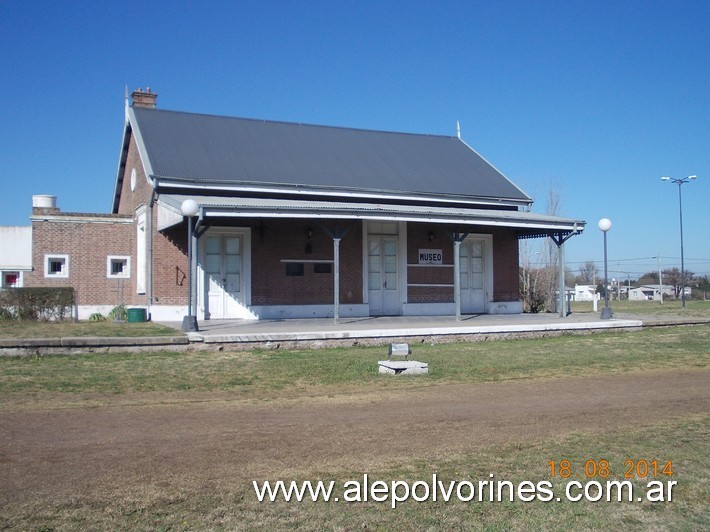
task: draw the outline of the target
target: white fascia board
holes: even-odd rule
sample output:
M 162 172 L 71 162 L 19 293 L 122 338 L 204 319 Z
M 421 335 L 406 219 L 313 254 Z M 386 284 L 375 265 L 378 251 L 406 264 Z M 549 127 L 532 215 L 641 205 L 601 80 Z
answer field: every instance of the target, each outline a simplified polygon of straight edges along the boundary
M 116 213 L 118 210 L 118 203 L 122 189 L 123 177 L 125 173 L 125 167 L 127 159 L 128 147 L 127 142 L 128 144 L 130 126 L 127 120 L 123 131 L 116 175 L 115 181 L 113 203 L 111 212 Z
M 31 222 L 40 222 L 44 221 L 58 223 L 86 223 L 109 224 L 133 224 L 133 217 L 118 217 L 87 215 L 88 216 L 75 215 L 77 216 L 61 214 L 59 215 L 43 214 L 29 217 Z
M 155 182 L 153 178 L 153 170 L 145 145 L 141 132 L 139 127 L 136 127 L 136 120 L 134 111 L 132 107 L 127 108 L 127 113 L 131 125 L 131 129 L 135 139 L 137 147 L 139 151 L 141 161 L 143 166 L 144 174 L 153 188 L 155 188 Z
M 151 180 L 152 170 L 150 163 L 139 128 L 135 127 L 135 115 L 132 107 L 127 105 L 125 109 L 125 120 L 120 150 L 118 167 L 116 174 L 112 212 L 115 213 L 118 211 L 118 204 L 122 188 L 123 180 L 126 170 L 126 165 L 129 148 L 131 135 L 135 138 L 139 152 L 144 171 L 150 185 L 155 189 L 155 182 Z
M 316 201 L 306 202 L 295 200 L 291 203 L 286 201 L 208 197 L 196 197 L 204 217 L 244 218 L 249 217 L 282 218 L 357 219 L 366 220 L 427 222 L 510 227 L 559 231 L 572 231 L 576 233 L 583 231 L 586 225 L 584 221 L 510 210 L 501 211 L 480 209 L 467 209 L 443 207 L 422 207 L 410 206 Z M 175 195 L 164 195 L 159 201 L 176 213 L 179 212 L 179 203 L 187 196 Z
M 160 178 L 160 188 L 188 189 L 193 190 L 230 191 L 254 193 L 265 193 L 281 195 L 300 195 L 334 197 L 391 200 L 419 201 L 423 200 L 440 203 L 463 203 L 471 201 L 481 205 L 500 206 L 520 206 L 529 207 L 533 200 L 527 201 L 504 198 L 497 200 L 468 196 L 452 196 L 440 197 L 421 194 L 403 193 L 403 194 L 364 192 L 360 192 L 348 190 L 331 190 L 316 188 L 310 188 L 306 185 L 289 188 L 283 188 L 252 185 L 191 184 L 172 182 L 161 176 L 151 176 L 155 179 Z
M 502 227 L 513 227 L 529 229 L 537 229 L 567 231 L 582 231 L 585 225 L 578 222 L 559 222 L 531 221 L 490 217 L 480 218 L 450 215 L 434 216 L 430 214 L 417 215 L 404 213 L 400 214 L 345 212 L 340 211 L 324 212 L 316 212 L 308 211 L 300 212 L 265 209 L 253 209 L 237 211 L 228 211 L 213 209 L 205 206 L 205 216 L 209 217 L 214 216 L 229 218 L 261 217 L 282 218 L 357 219 L 379 221 L 400 221 L 478 225 Z
M 27 264 L 2 264 L 0 267 L 0 271 L 32 271 L 32 266 Z

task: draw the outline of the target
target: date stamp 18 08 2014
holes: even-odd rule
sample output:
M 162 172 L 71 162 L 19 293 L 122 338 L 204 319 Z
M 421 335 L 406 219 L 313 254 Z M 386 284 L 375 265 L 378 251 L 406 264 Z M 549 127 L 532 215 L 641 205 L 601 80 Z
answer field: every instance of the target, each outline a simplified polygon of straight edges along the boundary
M 609 478 L 613 475 L 618 475 L 619 471 L 612 468 L 608 460 L 604 459 L 589 459 L 583 463 L 573 464 L 571 460 L 564 459 L 557 461 L 551 459 L 548 463 L 551 478 L 558 476 L 565 479 L 574 476 L 578 477 L 583 474 L 586 478 Z M 665 477 L 673 477 L 673 465 L 671 460 L 666 461 L 638 459 L 640 460 L 627 459 L 623 463 L 623 479 L 639 479 Z

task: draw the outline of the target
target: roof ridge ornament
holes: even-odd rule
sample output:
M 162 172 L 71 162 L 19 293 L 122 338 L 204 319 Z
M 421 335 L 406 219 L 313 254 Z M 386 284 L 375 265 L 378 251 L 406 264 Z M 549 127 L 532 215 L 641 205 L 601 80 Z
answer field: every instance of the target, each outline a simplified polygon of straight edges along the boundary
M 459 139 L 461 139 L 461 131 L 460 124 L 459 120 L 456 121 L 457 137 Z
M 130 106 L 129 101 L 129 96 L 128 87 L 126 83 L 124 90 L 124 124 L 128 124 L 129 121 L 128 110 Z

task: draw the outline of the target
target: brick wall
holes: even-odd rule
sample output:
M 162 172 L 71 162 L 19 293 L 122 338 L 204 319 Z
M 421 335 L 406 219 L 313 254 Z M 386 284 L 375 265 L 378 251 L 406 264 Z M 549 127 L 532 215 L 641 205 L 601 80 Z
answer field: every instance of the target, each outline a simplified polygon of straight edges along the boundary
M 519 242 L 513 230 L 508 230 L 500 228 L 496 228 L 491 230 L 493 236 L 494 270 L 494 286 L 493 301 L 516 301 L 520 300 L 519 279 Z
M 132 215 L 83 215 L 57 212 L 43 213 L 37 208 L 33 214 L 33 263 L 36 269 L 25 277 L 26 286 L 73 286 L 77 291 L 78 303 L 82 305 L 147 304 L 147 296 L 135 293 L 135 226 Z M 320 228 L 306 220 L 265 220 L 263 232 L 260 221 L 250 220 L 247 225 L 252 226 L 252 305 L 331 304 L 333 297 L 333 265 L 329 273 L 315 273 L 313 262 L 304 262 L 303 276 L 287 276 L 285 259 L 330 262 L 333 257 L 333 240 Z M 183 305 L 187 303 L 187 264 L 186 225 L 182 223 L 165 231 L 153 233 L 153 287 L 154 303 L 158 305 Z M 493 301 L 518 300 L 518 241 L 512 231 L 490 228 L 493 237 L 494 283 Z M 362 303 L 362 230 L 359 223 L 340 241 L 341 272 L 340 292 L 342 303 Z M 418 264 L 418 248 L 442 249 L 444 264 L 453 265 L 453 245 L 443 228 L 432 228 L 425 224 L 408 224 L 407 264 Z M 430 267 L 408 266 L 408 280 L 409 284 L 453 284 L 453 267 Z M 408 303 L 453 302 L 453 287 L 421 287 L 409 286 Z M 106 274 L 106 261 L 108 255 L 131 256 L 131 277 L 123 280 L 108 278 Z M 45 278 L 45 254 L 69 255 L 69 278 Z M 307 235 L 309 226 L 313 232 L 310 240 Z M 429 231 L 434 232 L 434 240 L 429 239 Z M 312 253 L 305 252 L 309 242 Z
M 99 305 L 136 304 L 135 283 L 135 276 L 133 270 L 129 279 L 107 278 L 107 257 L 111 255 L 122 256 L 131 256 L 134 245 L 134 227 L 131 216 L 113 215 L 91 215 L 54 212 L 50 213 L 43 209 L 34 209 L 32 217 L 33 245 L 32 258 L 34 270 L 25 276 L 25 286 L 47 287 L 52 286 L 72 286 L 76 291 L 78 305 Z M 68 277 L 45 277 L 45 257 L 47 255 L 67 255 L 69 259 Z M 131 259 L 131 270 L 135 267 Z
M 516 301 L 520 299 L 519 293 L 518 240 L 513 230 L 490 227 L 475 227 L 472 232 L 492 235 L 493 245 L 493 301 Z M 409 223 L 407 234 L 407 264 L 418 264 L 418 249 L 442 249 L 443 264 L 453 265 L 453 242 L 450 237 L 454 227 L 417 223 Z M 408 266 L 408 284 L 453 284 L 453 267 L 436 267 Z M 453 287 L 408 287 L 408 303 L 453 302 Z M 433 237 L 430 241 L 430 232 Z
M 118 208 L 118 214 L 133 215 L 138 208 L 142 205 L 149 205 L 152 192 L 152 188 L 147 180 L 139 153 L 137 149 L 134 137 L 131 135 L 122 183 L 120 201 Z M 135 190 L 131 190 L 131 176 L 134 169 L 136 174 L 135 185 Z
M 181 223 L 162 232 L 154 231 L 153 236 L 153 288 L 154 304 L 159 305 L 187 305 L 187 270 L 188 266 L 187 253 L 187 223 Z M 157 213 L 154 213 L 154 222 L 157 218 Z
M 286 264 L 281 260 L 313 260 L 333 261 L 333 240 L 318 226 L 307 220 L 265 220 L 261 230 L 257 225 L 252 233 L 252 305 L 329 304 L 333 302 L 333 264 L 330 273 L 314 273 L 314 263 L 304 262 L 304 276 L 286 276 Z M 360 223 L 356 224 L 340 242 L 340 303 L 362 303 L 362 231 Z M 305 253 L 306 245 L 310 243 L 312 254 Z M 312 237 L 308 239 L 307 232 L 309 227 L 312 231 Z
M 152 282 L 153 296 L 153 303 L 157 305 L 187 305 L 187 228 L 184 222 L 161 232 L 157 230 L 157 202 L 152 208 L 153 227 L 149 227 L 150 217 L 148 211 L 153 189 L 146 177 L 142 161 L 133 136 L 130 137 L 121 189 L 121 193 L 118 209 L 119 213 L 133 218 L 141 207 L 146 209 L 146 232 L 152 232 L 153 243 L 153 278 Z M 146 286 L 146 295 L 142 298 L 147 305 L 150 287 Z M 135 189 L 131 187 L 131 176 L 135 171 Z M 146 260 L 150 269 L 150 253 L 146 249 Z M 150 239 L 146 236 L 146 246 Z M 137 231 L 134 225 L 133 232 Z
M 448 284 L 453 285 L 453 244 L 450 229 L 440 225 L 420 223 L 409 223 L 407 229 L 407 265 L 419 265 L 418 249 L 442 249 L 442 263 L 449 266 L 408 266 L 407 273 L 408 284 Z M 432 303 L 453 302 L 453 287 L 433 287 L 409 286 L 407 290 L 407 303 Z

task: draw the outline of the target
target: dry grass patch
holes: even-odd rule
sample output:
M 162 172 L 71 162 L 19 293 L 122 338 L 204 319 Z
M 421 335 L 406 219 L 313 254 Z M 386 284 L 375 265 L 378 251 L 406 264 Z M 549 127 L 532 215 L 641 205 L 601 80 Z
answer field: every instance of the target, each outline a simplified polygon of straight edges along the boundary
M 292 480 L 333 480 L 338 487 L 351 480 L 360 479 L 366 471 L 371 480 L 430 481 L 434 472 L 443 481 L 488 480 L 490 472 L 497 479 L 515 482 L 553 480 L 556 495 L 564 493 L 563 482 L 550 478 L 548 461 L 566 458 L 578 465 L 588 459 L 607 458 L 614 469 L 614 479 L 620 478 L 624 460 L 641 458 L 673 460 L 676 486 L 672 503 L 626 502 L 549 502 L 442 502 L 405 502 L 392 509 L 389 502 L 258 502 L 251 484 L 253 478 L 236 474 L 231 478 L 184 477 L 179 475 L 156 482 L 148 477 L 122 475 L 118 470 L 112 483 L 90 493 L 47 501 L 30 500 L 21 505 L 9 504 L 0 518 L 0 527 L 33 529 L 230 530 L 270 529 L 333 530 L 457 530 L 466 529 L 489 530 L 573 529 L 578 530 L 652 530 L 656 529 L 707 530 L 710 525 L 710 465 L 706 459 L 710 450 L 710 417 L 693 416 L 645 426 L 605 432 L 579 432 L 553 439 L 513 442 L 502 446 L 478 448 L 475 453 L 424 457 L 396 466 L 374 462 L 364 470 L 327 471 L 294 466 L 285 479 L 280 468 L 265 469 L 262 478 Z M 570 479 L 586 482 L 584 475 L 576 473 Z M 639 487 L 645 482 L 637 478 L 633 483 Z
M 183 334 L 175 329 L 151 322 L 129 323 L 125 322 L 103 321 L 81 321 L 45 322 L 23 321 L 0 321 L 0 338 L 13 338 L 17 339 L 42 338 L 89 337 L 135 337 L 158 336 L 179 336 Z

